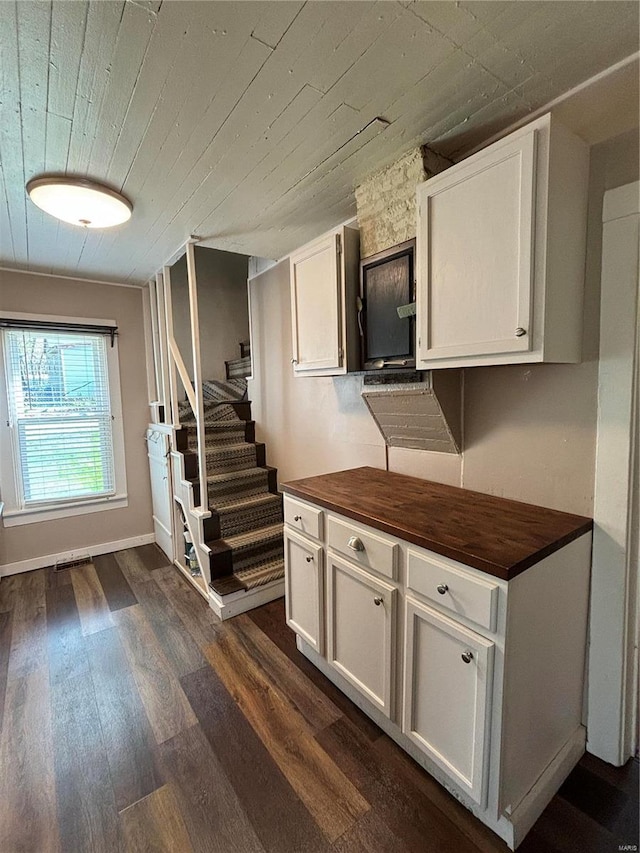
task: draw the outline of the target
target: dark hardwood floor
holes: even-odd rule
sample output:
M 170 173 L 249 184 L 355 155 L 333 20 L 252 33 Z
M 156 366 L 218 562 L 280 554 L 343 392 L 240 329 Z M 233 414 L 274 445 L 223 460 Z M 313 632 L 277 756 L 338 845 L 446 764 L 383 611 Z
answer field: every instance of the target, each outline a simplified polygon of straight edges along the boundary
M 0 587 L 0 853 L 92 853 L 100 851 L 170 851 L 174 853 L 291 853 L 320 851 L 386 853 L 497 853 L 508 848 L 423 771 L 296 651 L 294 636 L 285 625 L 282 600 L 222 624 L 154 545 L 94 558 L 94 563 L 56 573 L 48 569 L 2 579 Z M 638 845 L 638 762 L 618 770 L 586 755 L 519 849 L 524 853 L 608 853 Z

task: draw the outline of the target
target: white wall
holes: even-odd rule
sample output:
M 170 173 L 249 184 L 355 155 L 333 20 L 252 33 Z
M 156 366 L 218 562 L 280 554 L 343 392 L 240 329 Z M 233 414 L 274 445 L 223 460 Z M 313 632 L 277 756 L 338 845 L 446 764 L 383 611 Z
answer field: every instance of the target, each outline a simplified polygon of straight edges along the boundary
M 152 531 L 152 517 L 149 472 L 144 438 L 149 416 L 147 394 L 142 299 L 142 289 L 0 270 L 0 310 L 78 317 L 114 319 L 119 327 L 118 340 L 128 498 L 129 507 L 99 511 L 79 516 L 0 529 L 0 570 L 10 564 L 97 546 L 101 544 L 150 535 Z
M 592 148 L 584 321 L 584 357 L 581 365 L 529 365 L 465 369 L 464 381 L 464 453 L 459 456 L 389 448 L 389 466 L 391 470 L 589 516 L 592 512 L 596 431 L 598 331 L 601 252 L 601 209 L 604 190 L 638 179 L 638 134 L 635 130 Z M 267 442 L 267 461 L 278 468 L 280 481 L 363 465 L 385 468 L 384 444 L 360 397 L 362 376 L 293 378 L 291 367 L 291 334 L 287 260 L 250 281 L 255 376 L 249 387 L 259 438 Z
M 593 500 L 596 432 L 602 221 L 602 198 L 606 189 L 638 179 L 638 135 L 637 130 L 592 148 L 591 153 L 582 363 L 575 365 L 544 364 L 465 369 L 465 449 L 461 483 L 467 488 L 586 515 L 592 514 Z
M 247 287 L 248 258 L 242 255 L 196 246 L 195 251 L 200 327 L 201 364 L 204 379 L 225 379 L 225 361 L 240 357 L 239 342 L 249 339 Z M 171 279 L 174 335 L 190 375 L 193 379 L 188 288 L 186 261 L 183 256 L 171 269 Z
M 250 281 L 252 328 L 251 340 L 254 364 L 254 377 L 249 382 L 249 397 L 252 402 L 252 416 L 256 422 L 258 440 L 267 442 L 267 463 L 277 467 L 280 482 L 301 477 L 365 465 L 385 467 L 384 445 L 381 436 L 360 395 L 362 377 L 357 375 L 338 377 L 294 377 L 291 367 L 291 311 L 289 287 L 289 261 L 285 260 Z

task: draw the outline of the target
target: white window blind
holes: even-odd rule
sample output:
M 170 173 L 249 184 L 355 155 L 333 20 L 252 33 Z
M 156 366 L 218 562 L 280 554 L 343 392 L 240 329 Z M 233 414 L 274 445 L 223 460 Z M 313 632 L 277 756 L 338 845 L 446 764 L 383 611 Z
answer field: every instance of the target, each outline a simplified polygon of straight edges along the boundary
M 4 331 L 8 398 L 16 468 L 24 507 L 43 503 L 72 501 L 115 494 L 113 438 L 105 337 L 94 333 L 49 331 L 28 329 L 9 329 Z

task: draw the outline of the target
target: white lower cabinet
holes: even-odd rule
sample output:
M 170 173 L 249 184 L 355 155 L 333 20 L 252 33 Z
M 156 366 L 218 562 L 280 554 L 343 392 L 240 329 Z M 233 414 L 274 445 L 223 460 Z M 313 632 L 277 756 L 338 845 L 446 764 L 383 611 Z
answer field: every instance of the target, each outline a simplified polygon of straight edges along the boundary
M 284 540 L 285 552 L 285 573 L 286 623 L 316 651 L 322 654 L 324 649 L 324 615 L 323 548 L 298 534 L 285 530 Z
M 364 694 L 369 701 L 389 718 L 392 714 L 394 671 L 394 647 L 397 590 L 391 585 L 329 553 L 327 560 L 327 660 L 343 677 Z
M 479 804 L 486 803 L 487 762 L 489 751 L 489 729 L 494 643 L 417 601 L 406 599 L 404 692 L 402 729 L 405 734 Z
M 286 623 L 298 634 L 297 647 L 414 759 L 515 850 L 584 752 L 585 730 L 582 724 L 591 542 L 590 532 L 560 547 L 508 581 L 387 533 L 388 526 L 370 527 L 296 497 L 285 496 Z

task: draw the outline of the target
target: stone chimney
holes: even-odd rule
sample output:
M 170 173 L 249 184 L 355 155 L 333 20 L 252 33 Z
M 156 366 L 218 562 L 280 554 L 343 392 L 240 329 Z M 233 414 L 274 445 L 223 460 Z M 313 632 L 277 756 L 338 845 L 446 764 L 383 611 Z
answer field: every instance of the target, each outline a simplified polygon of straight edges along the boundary
M 370 373 L 365 377 L 362 396 L 388 446 L 452 453 L 462 452 L 462 415 L 461 370 L 438 370 L 407 375 Z M 415 198 L 417 185 L 450 166 L 451 162 L 423 146 L 411 150 L 396 162 L 370 176 L 355 190 L 360 240 L 360 256 L 365 258 L 416 237 L 416 219 Z

